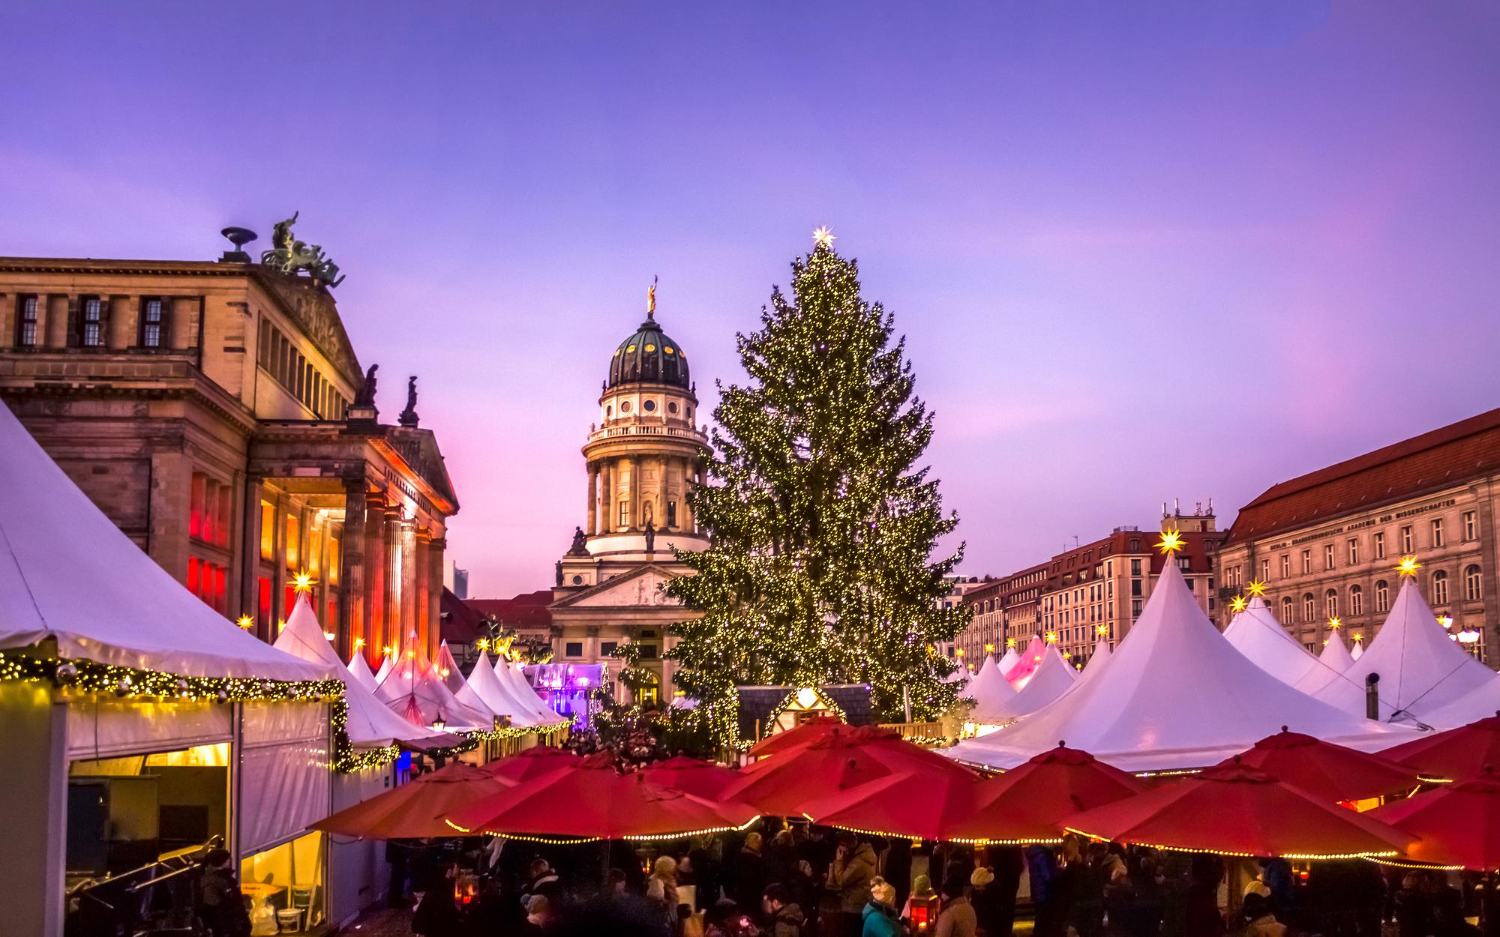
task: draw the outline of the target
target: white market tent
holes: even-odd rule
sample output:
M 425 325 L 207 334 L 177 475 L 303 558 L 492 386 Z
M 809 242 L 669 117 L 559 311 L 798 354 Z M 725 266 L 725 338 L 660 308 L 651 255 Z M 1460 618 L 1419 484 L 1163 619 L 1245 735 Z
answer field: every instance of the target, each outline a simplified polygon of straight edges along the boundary
M 561 715 L 548 708 L 524 675 L 524 665 L 519 663 L 512 665 L 502 658 L 497 658 L 493 671 L 503 684 L 509 686 L 518 702 L 527 710 L 535 714 L 539 720 L 539 725 L 555 725 L 569 720 Z
M 460 703 L 471 710 L 494 717 L 507 714 L 488 705 L 472 688 L 454 659 L 448 646 L 446 640 L 442 640 L 435 665 L 438 675 Z
M 251 677 L 287 681 L 321 680 L 332 676 L 326 669 L 275 650 L 215 612 L 151 559 L 90 501 L 28 433 L 6 406 L 0 406 L 0 611 L 0 649 L 27 647 L 55 640 L 57 656 L 194 677 Z
M 1264 670 L 1289 685 L 1295 686 L 1310 673 L 1318 668 L 1318 660 L 1282 627 L 1261 597 L 1254 596 L 1246 608 L 1237 614 L 1223 633 L 1224 638 L 1241 653 Z
M 1215 764 L 1287 726 L 1315 737 L 1366 750 L 1378 750 L 1415 737 L 1410 729 L 1377 724 L 1309 698 L 1271 676 L 1228 645 L 1197 604 L 1175 563 L 1167 563 L 1139 619 L 1114 651 L 1106 667 L 1047 706 L 990 735 L 959 744 L 944 753 L 959 760 L 1004 769 L 1012 768 L 1064 741 L 1126 771 L 1151 771 L 1198 768 Z
M 1317 657 L 1318 665 L 1310 670 L 1294 687 L 1300 691 L 1312 695 L 1340 676 L 1353 664 L 1353 660 L 1337 629 L 1332 629 L 1322 651 Z
M 1024 682 L 1039 665 L 1046 646 L 1039 635 L 1033 635 L 1023 652 L 1019 656 L 1017 664 L 1010 671 L 1004 671 L 1007 680 L 1018 689 L 1024 686 Z
M 1070 690 L 1079 678 L 1078 672 L 1064 659 L 1055 644 L 1048 643 L 1043 652 L 1041 661 L 1022 687 L 1009 699 L 992 708 L 975 708 L 970 717 L 975 722 L 993 725 L 1009 724 L 1048 705 Z
M 278 649 L 304 660 L 326 667 L 345 683 L 345 698 L 347 706 L 346 731 L 352 748 L 365 750 L 385 748 L 397 742 L 417 743 L 440 738 L 450 745 L 453 738 L 427 727 L 410 724 L 392 711 L 370 691 L 360 686 L 352 675 L 344 676 L 345 667 L 326 637 L 306 596 L 301 594 L 274 645 Z
M 1003 656 L 1000 658 L 997 666 L 1002 675 L 1007 675 L 1013 670 L 1020 661 L 1020 657 L 1013 646 L 1009 646 L 1006 650 Z
M 1477 688 L 1453 701 L 1426 714 L 1423 721 L 1439 729 L 1455 728 L 1486 718 L 1500 714 L 1500 673 Z
M 538 715 L 530 711 L 498 677 L 485 651 L 481 651 L 468 679 L 467 685 L 489 709 L 499 715 L 508 716 L 513 727 L 534 727 L 542 722 Z
M 362 653 L 356 651 L 346 666 L 352 677 L 353 682 L 362 687 L 373 694 L 378 686 L 378 682 L 375 676 L 371 671 Z
M 1079 675 L 1079 681 L 1095 676 L 1107 666 L 1112 657 L 1112 652 L 1107 638 L 1101 637 L 1096 643 L 1092 655 Z
M 396 665 L 378 686 L 376 695 L 392 710 L 414 724 L 432 726 L 439 718 L 443 721 L 445 731 L 490 730 L 493 726 L 493 716 L 486 711 L 481 712 L 461 703 L 444 683 L 433 666 L 414 649 L 408 649 L 406 658 Z
M 1353 648 L 1350 652 L 1351 660 L 1356 661 L 1363 655 L 1364 649 L 1363 645 L 1360 641 L 1356 640 Z
M 393 652 L 385 655 L 381 665 L 374 676 L 377 687 L 384 682 L 394 668 L 397 660 L 398 655 Z
M 994 657 L 987 654 L 978 672 L 968 683 L 960 695 L 965 698 L 973 700 L 975 705 L 971 711 L 971 720 L 987 724 L 991 722 L 985 715 L 995 711 L 1004 704 L 1015 698 L 1017 692 L 1005 679 Z
M 1493 680 L 1495 673 L 1459 647 L 1437 621 L 1412 577 L 1404 581 L 1383 625 L 1369 647 L 1342 675 L 1317 692 L 1316 698 L 1351 713 L 1362 714 L 1366 712 L 1366 676 L 1379 674 L 1378 689 L 1380 716 L 1383 721 L 1408 722 L 1436 726 L 1429 717 Z

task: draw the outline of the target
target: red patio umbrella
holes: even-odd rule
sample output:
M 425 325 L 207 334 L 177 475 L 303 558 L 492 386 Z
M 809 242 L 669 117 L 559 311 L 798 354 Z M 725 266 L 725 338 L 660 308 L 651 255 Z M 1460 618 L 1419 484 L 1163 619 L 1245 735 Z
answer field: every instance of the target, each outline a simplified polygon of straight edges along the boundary
M 721 804 L 652 783 L 640 772 L 620 774 L 607 756 L 581 759 L 574 764 L 524 780 L 508 790 L 473 799 L 467 804 L 451 809 L 445 818 L 458 831 L 569 841 L 676 838 L 696 833 L 743 827 L 757 817 L 754 809 L 738 803 Z
M 1293 785 L 1330 802 L 1361 800 L 1414 789 L 1419 783 L 1416 771 L 1393 763 L 1384 758 L 1323 741 L 1304 734 L 1291 732 L 1284 725 L 1280 733 L 1266 737 L 1237 757 L 1242 765 L 1264 771 L 1284 783 Z
M 650 765 L 643 770 L 649 781 L 671 789 L 693 794 L 711 800 L 718 800 L 725 788 L 741 779 L 741 773 L 711 762 L 680 755 Z
M 976 807 L 948 831 L 951 839 L 1000 843 L 1056 842 L 1061 838 L 1061 820 L 1079 812 L 1123 800 L 1144 791 L 1147 786 L 1131 775 L 1095 759 L 1090 753 L 1061 745 L 1040 754 L 1015 769 L 982 782 L 975 793 Z
M 944 840 L 954 838 L 951 831 L 976 808 L 976 790 L 982 785 L 977 777 L 946 773 L 900 771 L 817 798 L 806 805 L 804 814 L 815 823 L 861 832 L 913 839 Z
M 507 790 L 506 785 L 481 769 L 457 762 L 334 814 L 312 825 L 311 829 L 348 836 L 379 839 L 456 836 L 455 831 L 440 818 L 450 810 L 479 798 Z
M 1435 864 L 1457 866 L 1476 871 L 1492 872 L 1500 868 L 1500 780 L 1486 769 L 1477 778 L 1449 785 L 1377 808 L 1366 815 L 1387 823 L 1419 840 L 1407 853 L 1411 859 Z
M 1383 751 L 1382 756 L 1391 761 L 1412 768 L 1431 779 L 1461 780 L 1478 777 L 1487 765 L 1500 765 L 1500 712 L 1464 726 L 1426 736 Z
M 804 721 L 793 728 L 767 737 L 750 748 L 747 753 L 751 758 L 761 758 L 802 745 L 825 735 L 834 728 L 845 725 L 841 719 L 831 716 L 815 716 Z
M 1232 762 L 1157 787 L 1124 800 L 1077 814 L 1063 821 L 1066 830 L 1090 837 L 1177 850 L 1247 856 L 1279 856 L 1295 859 L 1322 859 L 1394 855 L 1407 849 L 1415 838 L 1390 826 L 1280 782 L 1264 772 Z
M 529 778 L 578 763 L 581 757 L 567 750 L 546 746 L 537 746 L 490 763 L 482 769 L 510 787 Z
M 767 815 L 801 816 L 806 806 L 831 792 L 849 789 L 863 783 L 906 770 L 928 778 L 946 775 L 973 778 L 973 772 L 935 753 L 907 742 L 892 732 L 835 729 L 824 736 L 745 769 L 743 778 L 723 791 L 722 797 L 749 803 Z

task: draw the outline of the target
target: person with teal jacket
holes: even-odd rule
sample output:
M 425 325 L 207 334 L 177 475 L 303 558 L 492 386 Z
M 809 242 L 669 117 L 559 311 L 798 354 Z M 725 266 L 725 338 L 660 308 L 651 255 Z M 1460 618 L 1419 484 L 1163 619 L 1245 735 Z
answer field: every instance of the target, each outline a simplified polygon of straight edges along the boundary
M 900 920 L 894 906 L 896 891 L 894 886 L 878 876 L 871 881 L 871 898 L 863 910 L 863 920 L 862 937 L 905 937 L 906 929 Z

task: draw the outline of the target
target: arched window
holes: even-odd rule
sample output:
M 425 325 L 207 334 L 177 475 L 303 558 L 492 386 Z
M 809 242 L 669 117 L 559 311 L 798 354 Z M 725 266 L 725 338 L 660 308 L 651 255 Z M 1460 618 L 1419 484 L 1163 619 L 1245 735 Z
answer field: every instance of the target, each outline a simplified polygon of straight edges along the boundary
M 1445 571 L 1440 570 L 1433 573 L 1431 578 L 1432 592 L 1432 602 L 1436 605 L 1447 605 L 1449 601 L 1449 585 L 1447 575 Z
M 1337 617 L 1339 613 L 1338 591 L 1330 588 L 1325 594 L 1325 615 L 1329 618 Z
M 1349 614 L 1353 616 L 1358 616 L 1363 614 L 1363 595 L 1361 586 L 1357 585 L 1352 585 L 1349 590 Z
M 1294 613 L 1294 601 L 1290 596 L 1282 597 L 1281 604 L 1281 622 L 1284 624 L 1292 622 Z
M 1471 565 L 1465 569 L 1464 575 L 1465 600 L 1471 602 L 1481 601 L 1482 597 L 1482 574 L 1479 565 Z
M 1315 603 L 1315 596 L 1310 592 L 1303 595 L 1303 622 L 1313 622 L 1316 616 Z
M 1383 580 L 1380 580 L 1375 583 L 1375 610 L 1378 612 L 1386 612 L 1389 608 L 1389 588 L 1387 582 Z

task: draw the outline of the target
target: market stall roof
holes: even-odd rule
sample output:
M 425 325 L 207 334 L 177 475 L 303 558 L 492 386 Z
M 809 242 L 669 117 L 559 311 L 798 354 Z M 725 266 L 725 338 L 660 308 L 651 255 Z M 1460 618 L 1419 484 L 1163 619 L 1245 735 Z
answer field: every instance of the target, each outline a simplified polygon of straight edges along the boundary
M 438 658 L 434 664 L 437 674 L 459 702 L 469 709 L 479 713 L 494 716 L 508 715 L 505 711 L 492 707 L 473 689 L 454 659 L 444 639 L 440 644 Z
M 537 725 L 555 725 L 569 720 L 548 707 L 524 675 L 524 664 L 511 664 L 502 657 L 496 660 L 493 670 L 497 678 L 511 689 L 511 694 L 522 708 L 531 713 L 538 719 Z
M 1283 628 L 1261 597 L 1255 595 L 1243 610 L 1237 614 L 1223 633 L 1224 638 L 1241 653 L 1264 670 L 1289 685 L 1294 686 L 1318 666 L 1318 660 Z
M 1356 801 L 1410 791 L 1420 786 L 1417 770 L 1394 763 L 1381 756 L 1358 751 L 1289 731 L 1284 727 L 1282 731 L 1259 741 L 1251 748 L 1230 760 L 1267 773 L 1282 781 L 1330 802 Z
M 1016 696 L 1017 692 L 1004 677 L 1000 668 L 993 656 L 987 654 L 978 672 L 960 692 L 960 696 L 974 701 L 974 712 L 991 712 Z
M 1500 711 L 1454 729 L 1427 734 L 1381 753 L 1388 759 L 1419 771 L 1429 779 L 1466 780 L 1478 776 L 1486 766 L 1500 765 Z
M 1002 671 L 1005 675 L 1007 680 L 1016 685 L 1027 677 L 1039 666 L 1045 646 L 1039 635 L 1033 635 L 1023 652 L 1019 655 L 1016 663 L 1011 669 Z
M 992 725 L 1005 725 L 1036 711 L 1053 702 L 1073 687 L 1080 675 L 1061 655 L 1056 644 L 1049 643 L 1043 652 L 1041 661 L 1022 687 L 1010 697 L 991 707 L 976 706 L 968 718 L 975 722 Z
M 347 668 L 354 682 L 373 694 L 378 686 L 378 682 L 375 676 L 371 671 L 362 653 L 356 650 L 348 663 Z
M 1430 713 L 1430 724 L 1440 728 L 1461 727 L 1494 716 L 1500 709 L 1500 674 L 1497 674 L 1473 691 Z
M 1300 691 L 1311 695 L 1326 686 L 1349 668 L 1353 663 L 1353 659 L 1338 630 L 1333 629 L 1318 657 L 1318 665 L 1310 670 L 1294 687 Z
M 944 751 L 958 760 L 1009 769 L 1064 740 L 1123 770 L 1150 771 L 1205 767 L 1216 763 L 1287 725 L 1312 736 L 1367 750 L 1378 750 L 1412 737 L 1412 730 L 1377 724 L 1309 698 L 1276 679 L 1229 646 L 1200 609 L 1175 563 L 1167 563 L 1139 619 L 1114 651 L 1108 666 L 1051 704 L 994 733 Z
M 1356 640 L 1353 647 L 1350 651 L 1351 661 L 1356 661 L 1360 659 L 1364 652 L 1364 646 L 1360 641 Z
M 490 730 L 493 726 L 493 716 L 487 712 L 479 712 L 461 703 L 441 680 L 433 666 L 413 648 L 407 651 L 407 657 L 394 667 L 378 686 L 376 695 L 394 711 L 418 725 L 433 725 L 440 717 L 449 730 Z
M 975 807 L 946 830 L 950 839 L 1019 843 L 1059 841 L 1062 820 L 1073 814 L 1136 795 L 1145 789 L 1145 782 L 1095 759 L 1091 754 L 1061 745 L 1040 754 L 1019 767 L 983 781 L 975 791 Z
M 54 640 L 59 657 L 195 677 L 249 677 L 289 681 L 323 680 L 332 677 L 325 666 L 309 663 L 270 647 L 212 610 L 144 553 L 80 490 L 36 442 L 8 408 L 0 404 L 0 610 L 0 649 L 30 647 Z
M 397 660 L 398 654 L 393 651 L 385 654 L 380 667 L 376 672 L 374 676 L 377 687 L 384 682 L 394 668 Z
M 326 637 L 306 595 L 299 595 L 292 612 L 274 645 L 278 649 L 304 660 L 324 666 L 344 682 L 347 711 L 345 730 L 351 745 L 357 749 L 385 748 L 397 742 L 420 743 L 440 738 L 449 742 L 452 737 L 425 726 L 412 725 L 392 711 L 348 674 L 336 652 Z
M 1006 648 L 1004 655 L 1000 658 L 997 665 L 1002 675 L 1008 674 L 1020 663 L 1020 657 L 1013 646 Z
M 1095 676 L 1106 667 L 1112 656 L 1112 651 L 1108 639 L 1104 637 L 1100 637 L 1095 646 L 1092 655 L 1079 675 L 1079 681 Z
M 510 716 L 511 726 L 530 727 L 540 725 L 541 718 L 517 699 L 509 687 L 504 684 L 496 673 L 485 651 L 481 651 L 465 686 L 480 699 L 488 709 L 501 716 Z
M 1315 698 L 1359 716 L 1366 712 L 1366 676 L 1379 673 L 1378 690 L 1381 720 L 1426 725 L 1446 730 L 1469 720 L 1446 724 L 1434 721 L 1436 714 L 1495 679 L 1495 673 L 1459 647 L 1438 622 L 1420 592 L 1414 576 L 1405 579 L 1387 617 L 1368 650 L 1339 677 L 1318 691 Z M 1474 716 L 1484 715 L 1483 707 Z
M 1476 872 L 1491 872 L 1500 866 L 1500 781 L 1487 766 L 1479 776 L 1376 808 L 1368 815 L 1389 824 L 1418 840 L 1407 853 L 1412 860 L 1462 867 Z
M 739 772 L 712 762 L 696 759 L 683 755 L 679 755 L 647 766 L 642 770 L 648 780 L 663 787 L 692 794 L 712 800 L 717 800 L 726 788 L 740 780 L 742 776 Z
M 476 767 L 459 761 L 433 772 L 422 775 L 410 783 L 400 785 L 312 824 L 309 828 L 339 835 L 379 839 L 444 837 L 453 835 L 453 829 L 441 817 L 472 801 L 507 790 L 509 784 Z

